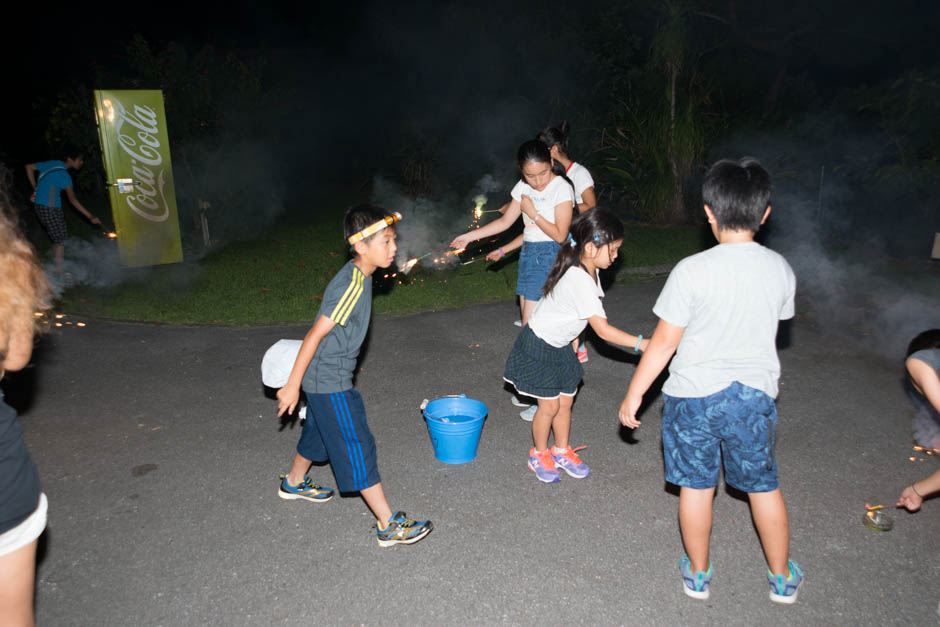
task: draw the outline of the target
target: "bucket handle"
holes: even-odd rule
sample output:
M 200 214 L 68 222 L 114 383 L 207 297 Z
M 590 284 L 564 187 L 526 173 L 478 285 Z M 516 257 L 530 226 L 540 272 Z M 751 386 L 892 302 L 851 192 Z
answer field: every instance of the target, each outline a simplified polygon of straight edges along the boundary
M 439 398 L 466 398 L 466 394 L 458 394 L 456 395 L 446 395 Z M 426 397 L 422 402 L 419 407 L 420 410 L 424 411 L 426 407 L 430 401 Z
M 426 406 L 431 402 L 427 399 L 424 399 L 418 408 L 421 410 L 423 415 L 427 418 L 432 418 L 426 411 Z M 460 394 L 458 395 L 446 395 L 439 398 L 466 398 L 466 394 Z M 452 422 L 448 418 L 444 417 L 434 418 L 443 422 L 448 423 Z

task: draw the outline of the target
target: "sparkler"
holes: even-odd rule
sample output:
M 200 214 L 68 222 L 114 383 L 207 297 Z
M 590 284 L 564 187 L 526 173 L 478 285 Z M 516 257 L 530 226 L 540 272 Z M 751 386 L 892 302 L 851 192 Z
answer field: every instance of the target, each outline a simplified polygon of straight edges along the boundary
M 481 194 L 474 198 L 475 205 L 474 214 L 475 218 L 479 219 L 484 213 L 497 212 L 499 210 L 483 210 L 482 207 L 486 204 L 487 200 L 486 196 Z
M 401 271 L 406 274 L 412 269 L 417 262 L 433 254 L 443 250 L 448 247 L 448 245 L 444 245 L 420 256 L 407 261 Z M 448 255 L 458 255 L 466 250 L 464 248 L 444 252 L 440 257 L 433 260 L 436 263 L 443 263 Z

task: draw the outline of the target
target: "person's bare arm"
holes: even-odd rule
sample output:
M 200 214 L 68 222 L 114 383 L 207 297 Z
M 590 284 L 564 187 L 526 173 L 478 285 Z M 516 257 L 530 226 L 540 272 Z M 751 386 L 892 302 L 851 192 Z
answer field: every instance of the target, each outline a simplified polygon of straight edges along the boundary
M 927 363 L 918 359 L 907 359 L 905 364 L 909 374 L 915 387 L 928 401 L 937 412 L 940 412 L 940 377 L 934 369 Z
M 65 190 L 69 202 L 92 223 L 100 225 L 101 223 L 100 219 L 89 212 L 78 200 L 75 195 L 72 187 L 67 187 Z
M 453 249 L 460 249 L 465 248 L 469 243 L 495 235 L 503 232 L 511 227 L 521 214 L 520 202 L 513 200 L 502 216 L 491 222 L 477 229 L 472 230 L 457 237 L 449 244 Z
M 595 207 L 597 203 L 594 187 L 589 187 L 582 192 L 582 202 L 578 204 L 579 214 L 585 213 Z
M 566 240 L 568 235 L 572 218 L 573 201 L 565 201 L 555 206 L 554 213 L 554 223 L 550 222 L 539 214 L 536 210 L 533 202 L 530 197 L 523 195 L 521 203 L 521 209 L 527 216 L 531 218 L 540 229 L 554 241 L 560 244 Z
M 669 362 L 677 348 L 685 329 L 660 320 L 630 382 L 627 393 L 620 407 L 618 416 L 622 424 L 633 429 L 638 428 L 641 423 L 636 418 L 636 414 L 642 402 L 643 396 Z
M 278 417 L 282 416 L 285 412 L 292 413 L 298 403 L 303 377 L 318 348 L 320 342 L 334 327 L 336 323 L 326 315 L 321 315 L 305 336 L 296 358 L 287 382 L 277 393 L 278 405 Z
M 924 498 L 940 490 L 940 469 L 929 475 L 929 476 L 914 483 L 903 490 L 896 505 L 904 507 L 910 511 L 916 511 L 920 509 Z
M 35 176 L 36 168 L 36 163 L 30 163 L 25 166 L 27 176 L 33 190 L 35 191 L 37 185 L 37 181 Z
M 510 242 L 487 254 L 486 259 L 490 261 L 496 261 L 522 246 L 524 238 L 524 234 L 520 234 Z
M 607 319 L 596 314 L 587 320 L 594 331 L 600 338 L 609 343 L 621 346 L 632 350 L 637 347 L 637 343 L 640 338 L 611 325 Z M 649 339 L 640 340 L 639 350 L 644 350 L 649 343 Z

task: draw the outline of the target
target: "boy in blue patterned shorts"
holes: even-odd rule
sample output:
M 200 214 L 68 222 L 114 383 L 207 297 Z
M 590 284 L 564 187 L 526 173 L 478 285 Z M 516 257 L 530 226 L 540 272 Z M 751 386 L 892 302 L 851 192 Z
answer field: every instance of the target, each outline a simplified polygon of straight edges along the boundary
M 282 476 L 278 495 L 286 500 L 299 499 L 319 503 L 332 499 L 333 489 L 314 484 L 306 474 L 313 461 L 330 461 L 341 492 L 359 492 L 377 519 L 378 544 L 383 547 L 418 542 L 434 528 L 432 522 L 411 520 L 402 512 L 392 513 L 384 493 L 377 466 L 375 441 L 368 426 L 362 397 L 352 386 L 353 373 L 361 345 L 367 333 L 371 315 L 372 283 L 371 276 L 377 268 L 387 268 L 392 264 L 397 250 L 394 223 L 400 216 L 374 206 L 363 205 L 349 209 L 344 220 L 344 233 L 355 256 L 330 281 L 325 291 L 316 321 L 304 339 L 286 384 L 277 391 L 278 416 L 295 411 L 302 387 L 307 403 L 307 416 L 290 472 Z
M 789 559 L 789 528 L 786 508 L 778 482 L 774 445 L 777 416 L 775 407 L 780 369 L 775 343 L 779 320 L 794 317 L 795 277 L 785 258 L 755 242 L 753 237 L 770 214 L 771 178 L 754 158 L 718 161 L 708 170 L 703 187 L 704 210 L 718 245 L 681 261 L 672 271 L 652 311 L 661 319 L 630 383 L 618 414 L 623 425 L 635 429 L 641 425 L 636 416 L 644 394 L 675 353 L 663 389 L 664 403 L 662 433 L 667 481 L 680 486 L 679 509 L 680 532 L 687 554 L 680 562 L 684 593 L 693 598 L 708 599 L 712 569 L 709 552 L 713 500 L 723 458 L 727 483 L 748 494 L 751 510 L 769 568 L 770 600 L 783 604 L 795 603 L 804 576 L 798 564 Z

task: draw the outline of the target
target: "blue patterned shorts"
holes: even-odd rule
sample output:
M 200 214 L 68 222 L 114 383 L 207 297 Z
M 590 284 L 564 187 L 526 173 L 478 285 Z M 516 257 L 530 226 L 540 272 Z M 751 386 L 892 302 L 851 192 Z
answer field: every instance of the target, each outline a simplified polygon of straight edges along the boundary
M 666 481 L 681 486 L 697 489 L 705 489 L 717 486 L 723 457 L 726 483 L 744 492 L 766 492 L 776 490 L 779 485 L 774 451 L 777 414 L 774 400 L 761 391 L 734 381 L 729 387 L 709 396 L 697 398 L 683 398 L 664 395 L 664 409 L 662 429 L 666 475 Z

